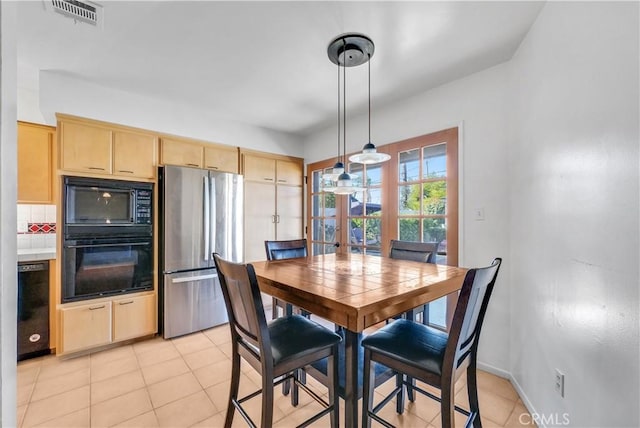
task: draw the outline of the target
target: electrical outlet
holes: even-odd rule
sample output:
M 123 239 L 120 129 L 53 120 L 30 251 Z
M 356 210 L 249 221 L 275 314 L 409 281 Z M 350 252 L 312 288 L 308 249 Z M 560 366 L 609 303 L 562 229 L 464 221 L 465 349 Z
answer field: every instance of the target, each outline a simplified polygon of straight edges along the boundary
M 564 397 L 564 387 L 565 377 L 563 373 L 559 370 L 555 368 L 555 389 L 559 394 L 562 397 Z

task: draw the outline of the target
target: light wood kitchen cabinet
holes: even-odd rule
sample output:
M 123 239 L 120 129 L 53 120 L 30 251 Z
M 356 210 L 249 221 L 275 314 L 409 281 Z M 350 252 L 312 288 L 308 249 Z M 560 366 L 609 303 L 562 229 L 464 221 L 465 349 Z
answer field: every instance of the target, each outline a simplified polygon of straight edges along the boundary
M 165 165 L 175 165 L 202 168 L 203 166 L 203 148 L 201 144 L 174 139 L 162 138 L 161 141 L 161 163 Z
M 243 174 L 245 178 L 245 261 L 249 262 L 266 259 L 264 240 L 278 240 L 299 239 L 303 237 L 303 160 L 295 158 L 282 158 L 265 154 L 251 153 L 242 153 L 243 169 Z
M 112 299 L 106 298 L 100 299 L 84 304 L 67 304 L 59 307 L 60 313 L 59 349 L 58 354 L 68 354 L 130 339 L 151 335 L 157 332 L 157 309 L 156 293 L 121 296 Z
M 204 168 L 218 171 L 235 173 L 239 173 L 239 156 L 238 149 L 234 147 L 229 147 L 229 148 L 218 146 L 204 146 Z
M 114 133 L 113 150 L 113 164 L 114 174 L 119 175 L 137 177 L 154 178 L 156 174 L 158 140 L 156 136 L 145 134 L 141 134 L 130 132 L 117 131 Z
M 61 156 L 61 169 L 71 171 L 86 172 L 96 174 L 112 174 L 112 132 L 110 129 L 77 123 L 71 122 L 59 122 L 60 135 L 62 144 L 60 152 Z
M 55 128 L 47 126 L 22 122 L 18 122 L 18 140 L 17 151 L 18 159 L 17 198 L 19 203 L 42 204 L 54 204 L 53 188 L 54 150 L 54 142 Z
M 113 300 L 113 342 L 154 334 L 157 330 L 156 302 L 155 295 L 147 295 L 142 296 Z
M 60 312 L 61 340 L 62 348 L 60 353 L 69 353 L 87 349 L 111 343 L 112 339 L 111 321 L 112 317 L 112 305 L 110 301 L 104 301 L 96 303 L 62 308 Z

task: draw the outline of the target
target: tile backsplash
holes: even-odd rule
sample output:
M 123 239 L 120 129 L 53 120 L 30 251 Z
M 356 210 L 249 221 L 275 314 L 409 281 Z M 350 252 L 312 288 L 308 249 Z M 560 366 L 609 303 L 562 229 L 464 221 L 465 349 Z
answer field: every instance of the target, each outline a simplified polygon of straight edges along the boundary
M 41 205 L 17 204 L 17 246 L 18 250 L 25 249 L 55 248 L 56 244 L 56 205 Z

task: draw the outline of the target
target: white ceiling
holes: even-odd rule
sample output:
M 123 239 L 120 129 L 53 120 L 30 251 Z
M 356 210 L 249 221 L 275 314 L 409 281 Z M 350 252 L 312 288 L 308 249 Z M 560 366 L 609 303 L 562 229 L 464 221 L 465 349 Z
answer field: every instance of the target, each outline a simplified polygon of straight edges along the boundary
M 196 106 L 235 120 L 281 131 L 304 135 L 335 123 L 337 104 L 337 67 L 328 60 L 326 46 L 336 36 L 348 31 L 367 34 L 375 43 L 375 53 L 371 63 L 373 108 L 379 107 L 508 60 L 513 54 L 542 7 L 542 2 L 270 2 L 103 1 L 104 25 L 102 29 L 71 19 L 53 11 L 49 6 L 50 0 L 20 2 L 18 10 L 18 65 L 25 69 L 58 71 L 105 86 Z M 366 112 L 366 81 L 367 65 L 347 69 L 347 102 L 349 113 Z

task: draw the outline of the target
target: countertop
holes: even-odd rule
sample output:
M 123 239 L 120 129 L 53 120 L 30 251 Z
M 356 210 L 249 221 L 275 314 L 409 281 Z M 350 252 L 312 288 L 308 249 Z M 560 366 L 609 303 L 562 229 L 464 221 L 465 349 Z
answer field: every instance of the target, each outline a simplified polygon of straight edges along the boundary
M 56 259 L 56 248 L 37 248 L 35 249 L 22 249 L 18 250 L 17 255 L 17 261 L 20 262 L 35 261 Z

